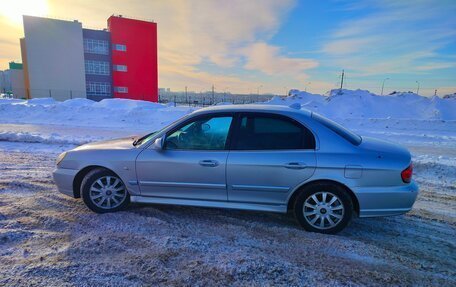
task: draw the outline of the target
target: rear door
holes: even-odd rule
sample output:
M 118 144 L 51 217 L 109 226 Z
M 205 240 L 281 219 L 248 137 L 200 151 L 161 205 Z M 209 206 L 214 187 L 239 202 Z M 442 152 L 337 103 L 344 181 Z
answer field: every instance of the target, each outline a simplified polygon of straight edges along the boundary
M 228 201 L 267 204 L 276 204 L 281 205 L 286 203 L 289 192 L 301 183 L 312 176 L 316 167 L 315 148 L 315 138 L 308 128 L 288 117 L 283 115 L 263 113 L 243 113 L 238 115 L 238 119 L 231 143 L 231 149 L 228 156 L 227 169 Z

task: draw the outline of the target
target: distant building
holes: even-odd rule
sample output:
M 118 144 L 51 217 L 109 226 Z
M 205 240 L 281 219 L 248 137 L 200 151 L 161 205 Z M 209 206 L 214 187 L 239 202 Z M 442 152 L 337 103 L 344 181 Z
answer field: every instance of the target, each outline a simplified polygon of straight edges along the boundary
M 1 71 L 0 72 L 0 93 L 4 93 L 11 92 L 12 87 L 11 86 L 10 71 L 8 68 L 7 70 Z
M 10 79 L 9 79 L 11 87 L 11 91 L 16 98 L 25 98 L 26 96 L 25 90 L 24 87 L 24 78 L 23 65 L 20 63 L 10 62 L 9 65 L 9 75 Z
M 21 39 L 22 60 L 24 65 L 24 71 L 27 79 L 25 83 L 28 98 L 34 98 L 51 97 L 61 100 L 72 98 L 86 97 L 86 91 L 84 65 L 83 43 L 82 38 L 82 24 L 77 21 L 67 21 L 28 16 L 24 16 L 23 19 L 25 39 Z
M 169 88 L 159 88 L 159 93 L 161 94 L 166 93 L 170 93 L 171 91 L 171 89 Z
M 24 90 L 26 98 L 51 97 L 61 100 L 85 97 L 95 100 L 99 100 L 112 97 L 158 101 L 157 23 L 116 16 L 108 17 L 108 29 L 101 30 L 85 29 L 79 21 L 67 21 L 29 16 L 24 16 L 24 31 L 25 37 L 20 40 L 23 65 Z
M 83 41 L 84 49 L 86 92 L 87 98 L 96 100 L 99 99 L 109 98 L 113 97 L 112 90 L 113 83 L 112 78 L 113 69 L 112 68 L 112 54 L 110 33 L 104 30 L 83 29 Z
M 0 93 L 5 93 L 9 94 L 13 93 L 17 98 L 26 98 L 25 92 L 25 88 L 23 66 L 21 63 L 11 62 L 9 64 L 9 69 L 4 71 L 0 71 Z
M 112 16 L 108 18 L 108 29 L 111 33 L 113 70 L 114 96 L 120 98 L 138 99 L 156 102 L 158 101 L 158 69 L 157 46 L 157 24 L 152 22 L 131 19 L 120 16 Z

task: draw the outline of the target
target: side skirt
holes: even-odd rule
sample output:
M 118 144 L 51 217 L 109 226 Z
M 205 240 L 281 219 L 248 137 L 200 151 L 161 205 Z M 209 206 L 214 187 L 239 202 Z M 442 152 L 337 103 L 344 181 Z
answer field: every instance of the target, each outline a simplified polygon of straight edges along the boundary
M 218 208 L 235 209 L 255 211 L 261 211 L 283 213 L 287 212 L 287 205 L 271 205 L 248 203 L 235 202 L 217 201 L 207 201 L 203 200 L 183 199 L 169 198 L 157 197 L 131 196 L 130 198 L 131 202 L 138 203 L 154 204 L 177 205 L 188 206 L 203 207 Z

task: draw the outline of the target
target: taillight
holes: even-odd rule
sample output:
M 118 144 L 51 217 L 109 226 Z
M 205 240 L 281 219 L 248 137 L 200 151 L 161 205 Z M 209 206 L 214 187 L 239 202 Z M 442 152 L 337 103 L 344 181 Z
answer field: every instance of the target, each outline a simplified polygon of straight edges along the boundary
M 408 167 L 401 172 L 401 177 L 404 183 L 410 183 L 412 178 L 413 170 L 413 166 L 411 163 Z

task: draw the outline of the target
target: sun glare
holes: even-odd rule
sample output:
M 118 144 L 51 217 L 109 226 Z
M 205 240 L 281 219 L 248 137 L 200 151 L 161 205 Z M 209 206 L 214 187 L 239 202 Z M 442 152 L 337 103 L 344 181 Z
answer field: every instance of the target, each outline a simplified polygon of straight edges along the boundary
M 49 12 L 49 6 L 47 0 L 13 0 L 11 1 L 4 1 L 0 2 L 0 15 L 15 25 L 22 25 L 22 15 L 42 16 L 46 16 Z

